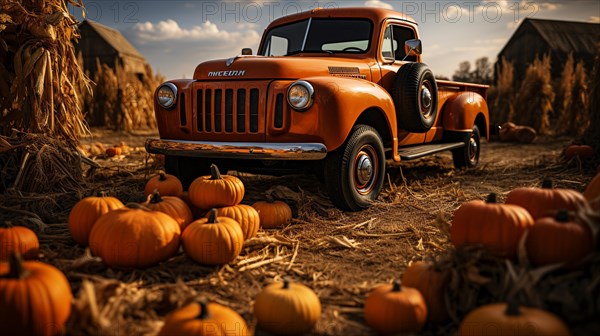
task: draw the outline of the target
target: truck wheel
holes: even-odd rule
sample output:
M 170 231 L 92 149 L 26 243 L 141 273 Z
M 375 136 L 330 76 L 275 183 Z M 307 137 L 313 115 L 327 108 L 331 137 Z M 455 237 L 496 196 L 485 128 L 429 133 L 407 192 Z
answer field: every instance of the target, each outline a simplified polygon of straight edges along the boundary
M 166 173 L 177 176 L 186 190 L 193 181 L 195 179 L 200 176 L 210 175 L 210 164 L 212 163 L 207 160 L 198 158 L 188 157 L 167 156 L 165 158 L 165 169 Z
M 472 131 L 469 135 L 465 140 L 465 146 L 454 150 L 452 152 L 454 164 L 456 168 L 471 168 L 477 166 L 479 161 L 480 151 L 480 133 L 478 127 L 474 124 Z
M 370 126 L 362 125 L 356 125 L 352 130 L 350 137 L 339 149 L 329 154 L 325 163 L 325 176 L 327 189 L 332 203 L 340 209 L 351 211 L 358 211 L 369 207 L 378 196 L 383 185 L 385 172 L 385 159 L 383 143 L 377 131 Z
M 422 133 L 429 131 L 433 125 L 435 121 L 438 109 L 438 91 L 436 82 L 432 71 L 424 63 L 408 63 L 400 67 L 396 75 L 392 91 L 392 96 L 394 101 L 399 127 L 409 132 Z

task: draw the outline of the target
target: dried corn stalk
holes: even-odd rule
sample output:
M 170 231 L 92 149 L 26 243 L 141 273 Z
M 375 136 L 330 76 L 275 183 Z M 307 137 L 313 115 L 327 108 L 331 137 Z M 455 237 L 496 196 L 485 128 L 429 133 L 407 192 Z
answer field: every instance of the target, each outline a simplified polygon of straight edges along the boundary
M 594 66 L 589 83 L 589 102 L 588 107 L 590 123 L 582 139 L 582 143 L 590 145 L 595 148 L 596 158 L 600 157 L 600 41 L 597 44 Z
M 499 70 L 496 86 L 496 95 L 493 101 L 493 109 L 492 118 L 495 124 L 501 124 L 509 120 L 510 117 L 514 115 L 514 106 L 513 104 L 515 96 L 514 87 L 514 67 L 513 63 L 508 61 L 504 58 L 502 58 L 501 63 L 500 72 Z
M 78 64 L 71 40 L 79 38 L 75 19 L 68 11 L 66 2 L 62 0 L 28 0 L 22 1 L 4 0 L 0 6 L 0 92 L 2 97 L 0 101 L 0 133 L 8 135 L 13 128 L 33 133 L 44 133 L 51 136 L 60 137 L 72 143 L 76 143 L 79 136 L 88 131 L 78 101 L 76 86 L 82 83 L 87 87 L 87 80 Z M 81 0 L 67 0 L 73 4 L 81 8 Z

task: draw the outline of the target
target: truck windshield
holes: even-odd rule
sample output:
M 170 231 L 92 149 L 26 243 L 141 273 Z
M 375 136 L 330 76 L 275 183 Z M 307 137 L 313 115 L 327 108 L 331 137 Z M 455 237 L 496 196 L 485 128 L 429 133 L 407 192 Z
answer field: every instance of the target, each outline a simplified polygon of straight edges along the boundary
M 267 34 L 261 49 L 264 56 L 283 56 L 306 52 L 347 53 L 365 53 L 370 47 L 370 43 L 372 28 L 372 24 L 369 20 L 361 19 L 324 19 L 313 18 L 273 28 Z

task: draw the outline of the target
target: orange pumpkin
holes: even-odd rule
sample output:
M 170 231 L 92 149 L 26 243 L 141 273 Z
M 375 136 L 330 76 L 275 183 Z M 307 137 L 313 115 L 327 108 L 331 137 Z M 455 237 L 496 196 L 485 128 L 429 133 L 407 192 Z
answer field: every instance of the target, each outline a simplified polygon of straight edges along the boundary
M 540 309 L 524 307 L 520 307 L 513 302 L 508 304 L 504 303 L 498 303 L 485 305 L 475 309 L 466 316 L 461 323 L 458 334 L 460 336 L 483 335 L 489 335 L 493 331 L 493 335 L 525 335 L 548 336 L 557 336 L 555 335 L 567 336 L 571 335 L 570 331 L 563 321 L 553 314 Z
M 108 197 L 102 191 L 98 197 L 93 196 L 82 199 L 72 208 L 68 220 L 68 224 L 69 230 L 74 240 L 81 245 L 87 246 L 89 242 L 89 235 L 96 220 L 104 214 L 110 211 L 124 207 L 124 205 L 121 201 L 114 197 Z
M 173 196 L 167 196 L 161 197 L 159 192 L 156 189 L 154 192 L 143 205 L 149 209 L 155 211 L 163 212 L 173 218 L 179 225 L 181 232 L 187 227 L 187 225 L 193 221 L 193 216 L 191 210 L 181 198 Z
M 568 211 L 560 210 L 554 218 L 550 217 L 538 219 L 533 227 L 530 228 L 526 240 L 525 245 L 530 262 L 536 266 L 540 266 L 558 263 L 564 263 L 569 266 L 579 263 L 584 257 L 593 252 L 594 244 L 592 233 L 588 226 L 570 220 Z
M 31 230 L 25 227 L 18 226 L 14 226 L 9 222 L 0 223 L 0 261 L 8 261 L 12 253 L 17 252 L 26 259 L 37 259 L 39 252 L 39 242 L 35 233 Z
M 208 210 L 199 208 L 193 204 L 189 198 L 189 194 L 186 190 L 180 198 L 186 203 L 192 212 L 193 218 L 195 219 L 199 219 L 205 217 L 205 216 L 208 212 Z
M 506 203 L 518 205 L 526 209 L 534 219 L 555 215 L 557 210 L 562 209 L 574 211 L 580 207 L 585 205 L 586 201 L 582 194 L 574 190 L 568 189 L 553 189 L 551 181 L 546 179 L 542 183 L 542 188 L 518 188 L 511 191 L 507 196 Z
M 589 201 L 591 201 L 599 197 L 600 197 L 600 171 L 591 181 L 587 186 L 583 194 L 585 198 Z
M 140 205 L 128 203 L 128 207 L 112 211 L 100 217 L 95 224 L 90 234 L 90 249 L 93 255 L 101 257 L 104 263 L 109 266 L 142 268 L 151 266 L 175 256 L 179 248 L 180 228 L 176 221 L 165 213 L 150 210 Z
M 254 237 L 258 231 L 260 227 L 260 218 L 258 212 L 252 207 L 248 205 L 240 204 L 234 206 L 219 208 L 218 211 L 219 215 L 223 217 L 228 217 L 233 219 L 238 222 L 243 232 L 245 240 Z M 210 213 L 205 216 L 207 217 L 210 216 Z
M 434 323 L 442 323 L 448 321 L 450 317 L 447 311 L 444 295 L 444 291 L 446 280 L 446 275 L 440 271 L 435 270 L 432 264 L 424 262 L 418 261 L 412 263 L 405 271 L 402 277 L 402 285 L 417 289 L 423 296 L 427 306 L 428 314 L 428 320 Z
M 258 201 L 251 206 L 256 209 L 259 215 L 260 219 L 260 224 L 263 228 L 268 229 L 275 228 L 286 224 L 291 222 L 292 216 L 292 212 L 289 206 L 285 202 L 279 201 L 274 201 L 273 199 L 269 199 L 266 201 Z
M 106 149 L 106 153 L 105 151 L 107 157 L 112 157 L 117 156 L 122 154 L 122 149 L 119 147 L 113 147 Z
M 193 222 L 187 227 L 182 236 L 182 243 L 185 253 L 192 259 L 201 264 L 210 265 L 219 265 L 226 264 L 232 261 L 240 254 L 244 240 L 244 236 L 241 228 L 238 222 L 228 217 L 217 217 L 217 209 L 212 209 L 209 217 L 197 220 Z
M 207 209 L 231 206 L 239 204 L 243 199 L 245 190 L 242 181 L 235 176 L 227 175 L 221 175 L 217 166 L 213 164 L 210 166 L 211 172 L 211 176 L 203 176 L 194 180 L 190 186 L 188 191 L 188 195 L 192 203 L 196 206 L 202 209 Z
M 34 261 L 22 262 L 18 253 L 12 253 L 9 263 L 0 262 L 0 335 L 57 335 L 62 334 L 64 325 L 70 315 L 72 296 L 70 285 L 64 274 L 54 267 L 43 263 Z
M 159 175 L 152 177 L 147 183 L 145 187 L 145 195 L 147 196 L 152 194 L 156 189 L 162 196 L 173 196 L 180 197 L 183 192 L 183 186 L 179 179 L 175 176 L 161 172 Z
M 425 323 L 427 316 L 427 308 L 422 294 L 416 289 L 400 285 L 400 282 L 397 281 L 392 284 L 382 285 L 374 289 L 367 297 L 364 304 L 364 313 L 367 324 L 381 334 L 388 335 L 404 333 L 418 333 L 422 328 Z
M 241 336 L 250 335 L 251 333 L 245 321 L 241 316 L 231 309 L 225 306 L 215 303 L 209 303 L 199 302 L 189 304 L 172 312 L 166 317 L 165 323 L 157 336 L 188 336 L 208 335 L 215 336 Z
M 496 201 L 496 195 L 492 193 L 488 197 L 486 201 L 477 200 L 468 202 L 461 205 L 454 214 L 451 229 L 451 240 L 456 247 L 462 246 L 466 244 L 481 244 L 495 254 L 499 256 L 512 258 L 517 256 L 517 250 L 518 244 L 526 229 L 533 225 L 534 221 L 530 214 L 523 208 L 517 205 L 499 204 Z
M 569 160 L 578 157 L 582 159 L 588 159 L 593 157 L 594 155 L 594 151 L 592 147 L 587 145 L 577 145 L 573 144 L 566 147 L 564 151 L 564 157 Z
M 321 305 L 318 297 L 310 288 L 298 283 L 292 283 L 285 279 L 283 283 L 276 283 L 268 285 L 256 296 L 253 309 L 254 315 L 257 320 L 257 326 L 261 329 L 277 335 L 298 335 L 305 334 L 311 331 L 318 321 L 321 315 Z

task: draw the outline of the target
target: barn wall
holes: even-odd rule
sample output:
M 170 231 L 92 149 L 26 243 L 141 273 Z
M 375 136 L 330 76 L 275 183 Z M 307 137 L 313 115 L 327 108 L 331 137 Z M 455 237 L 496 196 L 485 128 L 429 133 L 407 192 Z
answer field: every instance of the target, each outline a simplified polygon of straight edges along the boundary
M 92 28 L 88 25 L 82 24 L 80 28 L 82 38 L 75 45 L 76 51 L 77 53 L 82 52 L 84 63 L 84 67 L 92 79 L 96 71 L 96 57 L 101 61 L 99 62 L 106 64 L 112 68 L 114 68 L 116 59 L 118 55 L 117 51 L 111 46 Z

